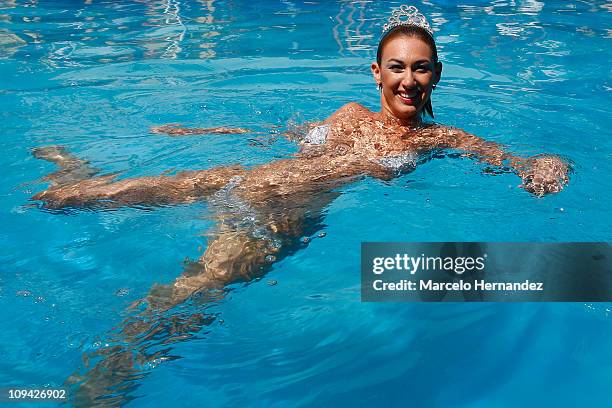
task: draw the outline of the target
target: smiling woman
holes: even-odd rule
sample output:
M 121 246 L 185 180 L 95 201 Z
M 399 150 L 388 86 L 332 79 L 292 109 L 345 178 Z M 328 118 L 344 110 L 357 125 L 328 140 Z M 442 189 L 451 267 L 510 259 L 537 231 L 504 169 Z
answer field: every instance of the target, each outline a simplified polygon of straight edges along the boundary
M 381 92 L 381 106 L 388 114 L 401 120 L 406 124 L 420 120 L 419 113 L 424 112 L 433 117 L 433 111 L 430 96 L 440 79 L 442 68 L 442 63 L 438 61 L 437 50 L 434 40 L 429 31 L 422 27 L 400 25 L 388 31 L 379 42 L 377 53 L 377 60 L 371 67 L 375 79 Z
M 218 215 L 218 224 L 204 254 L 171 284 L 155 286 L 144 301 L 146 311 L 132 321 L 125 321 L 121 331 L 124 340 L 81 380 L 82 389 L 95 398 L 116 386 L 108 372 L 121 371 L 131 375 L 133 362 L 149 358 L 147 350 L 151 345 L 142 340 L 144 334 L 160 322 L 153 319 L 157 312 L 168 310 L 197 293 L 218 291 L 235 282 L 250 281 L 264 274 L 273 263 L 299 249 L 299 239 L 320 225 L 324 208 L 339 195 L 337 188 L 364 177 L 388 179 L 414 168 L 421 157 L 424 161 L 436 149 L 455 149 L 507 172 L 513 172 L 522 178 L 525 189 L 539 196 L 560 191 L 567 182 L 568 165 L 555 156 L 521 158 L 505 152 L 500 146 L 458 129 L 423 121 L 424 114 L 432 116 L 431 93 L 440 79 L 442 70 L 431 29 L 425 18 L 414 8 L 403 7 L 395 11 L 380 40 L 376 61 L 371 66 L 374 79 L 380 90 L 380 112 L 374 112 L 355 102 L 343 106 L 302 138 L 300 152 L 293 157 L 264 164 L 249 169 L 238 166 L 183 172 L 176 175 L 115 180 L 113 176 L 98 177 L 85 161 L 75 158 L 59 147 L 36 149 L 36 156 L 56 163 L 62 169 L 46 178 L 51 182 L 50 188 L 34 196 L 48 208 L 78 207 L 101 208 L 142 205 L 150 206 L 192 202 L 207 199 Z M 171 125 L 152 128 L 153 133 L 165 133 L 172 136 L 205 133 L 245 133 L 247 130 L 222 127 L 186 129 Z M 194 324 L 192 319 L 186 319 L 184 324 Z

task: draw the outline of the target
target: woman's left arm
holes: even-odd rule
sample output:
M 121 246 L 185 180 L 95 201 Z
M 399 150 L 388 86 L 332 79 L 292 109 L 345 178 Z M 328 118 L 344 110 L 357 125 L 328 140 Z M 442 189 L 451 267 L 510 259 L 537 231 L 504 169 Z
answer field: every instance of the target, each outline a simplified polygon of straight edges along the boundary
M 461 150 L 473 154 L 480 160 L 495 166 L 508 166 L 521 177 L 524 183 L 520 186 L 537 196 L 542 196 L 549 193 L 555 193 L 561 191 L 569 181 L 568 174 L 570 170 L 569 164 L 557 156 L 544 154 L 526 158 L 515 156 L 503 150 L 499 144 L 487 141 L 474 135 L 459 129 L 447 127 L 438 127 L 436 133 L 440 133 L 443 147 Z

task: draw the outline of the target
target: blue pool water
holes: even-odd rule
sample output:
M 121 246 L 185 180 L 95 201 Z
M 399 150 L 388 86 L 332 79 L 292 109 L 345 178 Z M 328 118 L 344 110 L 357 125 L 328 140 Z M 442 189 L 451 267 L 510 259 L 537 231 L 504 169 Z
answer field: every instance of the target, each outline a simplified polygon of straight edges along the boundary
M 485 175 L 481 164 L 465 159 L 435 159 L 390 182 L 367 179 L 341 188 L 341 195 L 327 207 L 320 231 L 325 233 L 275 265 L 264 278 L 246 285 L 235 285 L 223 300 L 203 305 L 188 302 L 167 313 L 165 321 L 203 317 L 182 334 L 162 330 L 143 344 L 151 358 L 136 365 L 135 374 L 116 391 L 112 403 L 130 406 L 237 406 L 356 405 L 489 407 L 609 405 L 612 362 L 610 304 L 372 304 L 359 302 L 359 250 L 361 241 L 610 241 L 611 159 L 610 5 L 604 1 L 547 2 L 502 1 L 426 2 L 418 6 L 433 22 L 445 71 L 432 101 L 437 120 L 505 145 L 517 154 L 557 153 L 572 160 L 575 172 L 568 188 L 560 194 L 537 199 L 517 187 L 521 181 L 513 174 Z M 46 187 L 41 178 L 56 168 L 31 156 L 30 148 L 62 144 L 106 173 L 120 172 L 122 178 L 235 163 L 249 166 L 291 156 L 298 148 L 278 135 L 291 124 L 322 120 L 347 101 L 358 101 L 377 111 L 379 100 L 369 69 L 382 23 L 396 1 L 80 1 L 18 0 L 0 2 L 0 88 L 2 157 L 0 284 L 0 386 L 61 386 L 72 373 L 83 372 L 83 356 L 115 343 L 117 328 L 130 313 L 127 306 L 144 297 L 155 283 L 171 283 L 184 269 L 184 258 L 197 259 L 205 247 L 213 221 L 206 203 L 158 208 L 52 213 L 31 206 L 30 196 Z M 148 133 L 149 127 L 171 122 L 200 127 L 224 125 L 249 128 L 262 133 L 174 138 Z

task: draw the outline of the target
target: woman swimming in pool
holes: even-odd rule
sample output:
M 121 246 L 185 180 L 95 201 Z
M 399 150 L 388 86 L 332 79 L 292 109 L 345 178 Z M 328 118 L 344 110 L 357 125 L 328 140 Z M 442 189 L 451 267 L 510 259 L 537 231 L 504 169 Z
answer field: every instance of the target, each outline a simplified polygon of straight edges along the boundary
M 524 189 L 538 196 L 560 191 L 568 180 L 568 165 L 554 155 L 524 159 L 507 154 L 497 145 L 458 129 L 423 122 L 423 115 L 433 116 L 431 95 L 441 77 L 442 65 L 438 58 L 432 30 L 424 16 L 413 7 L 404 6 L 395 10 L 384 30 L 378 48 L 376 62 L 371 63 L 371 70 L 380 93 L 381 112 L 372 112 L 358 103 L 350 103 L 342 107 L 318 126 L 314 126 L 301 142 L 301 151 L 292 158 L 273 162 L 248 169 L 238 166 L 222 167 L 198 171 L 186 171 L 173 176 L 146 177 L 113 181 L 114 176 L 91 177 L 93 173 L 84 161 L 72 157 L 59 147 L 35 150 L 35 156 L 56 162 L 62 170 L 48 177 L 50 188 L 34 196 L 48 208 L 77 207 L 113 207 L 135 205 L 156 205 L 191 202 L 205 198 L 217 209 L 220 220 L 217 235 L 190 274 L 182 276 L 170 287 L 166 287 L 163 296 L 172 305 L 182 301 L 195 291 L 209 287 L 220 287 L 239 280 L 252 280 L 284 249 L 290 249 L 327 204 L 336 196 L 333 189 L 364 176 L 390 178 L 415 166 L 418 158 L 435 149 L 455 149 L 473 155 L 483 162 L 515 172 L 522 178 Z M 177 135 L 203 133 L 244 133 L 244 129 L 219 128 L 207 129 L 182 129 L 167 125 L 151 129 L 155 133 Z
M 251 280 L 263 274 L 275 260 L 298 249 L 301 237 L 310 235 L 319 228 L 323 208 L 339 195 L 337 188 L 365 176 L 387 179 L 410 170 L 430 152 L 440 149 L 456 149 L 487 163 L 515 173 L 522 178 L 524 189 L 538 196 L 560 191 L 568 180 L 568 165 L 554 155 L 524 159 L 508 154 L 497 145 L 458 129 L 424 122 L 423 116 L 433 116 L 431 95 L 441 77 L 442 68 L 430 26 L 415 8 L 402 7 L 396 11 L 384 29 L 377 53 L 377 60 L 371 64 L 372 75 L 380 92 L 381 112 L 372 112 L 358 103 L 350 103 L 342 107 L 322 123 L 312 127 L 300 143 L 302 149 L 293 158 L 275 161 L 248 169 L 238 166 L 221 167 L 198 171 L 186 171 L 173 176 L 144 177 L 114 181 L 114 176 L 95 177 L 96 171 L 89 168 L 86 162 L 71 156 L 61 148 L 46 148 L 35 150 L 35 156 L 58 163 L 61 170 L 47 177 L 51 188 L 34 196 L 48 208 L 77 207 L 103 208 L 136 205 L 156 205 L 192 202 L 206 198 L 217 215 L 219 222 L 203 256 L 172 284 L 155 287 L 146 300 L 147 309 L 154 311 L 166 310 L 184 301 L 194 294 L 214 291 L 234 282 Z M 155 133 L 166 133 L 174 136 L 204 133 L 244 133 L 243 129 L 220 128 L 208 129 L 184 129 L 168 125 L 151 129 Z M 122 325 L 121 337 L 132 345 L 146 342 L 140 339 L 153 325 L 142 321 Z M 122 357 L 117 358 L 105 360 L 108 366 L 115 366 Z M 185 324 L 203 325 L 189 320 Z M 125 353 L 126 359 L 132 358 L 130 353 Z

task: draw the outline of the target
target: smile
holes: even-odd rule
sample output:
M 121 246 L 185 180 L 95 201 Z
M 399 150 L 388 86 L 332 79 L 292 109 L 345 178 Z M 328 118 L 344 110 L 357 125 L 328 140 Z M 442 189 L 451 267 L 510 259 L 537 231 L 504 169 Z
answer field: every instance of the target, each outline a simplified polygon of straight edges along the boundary
M 398 93 L 398 96 L 401 101 L 407 104 L 413 104 L 415 99 L 419 96 L 417 91 L 414 91 L 409 93 L 405 92 L 402 92 Z

